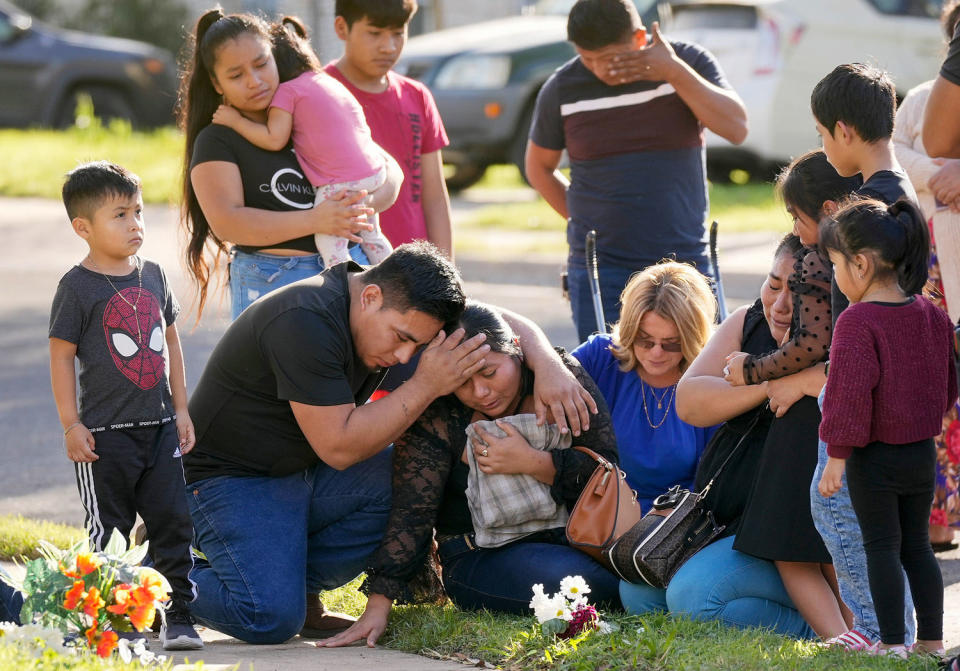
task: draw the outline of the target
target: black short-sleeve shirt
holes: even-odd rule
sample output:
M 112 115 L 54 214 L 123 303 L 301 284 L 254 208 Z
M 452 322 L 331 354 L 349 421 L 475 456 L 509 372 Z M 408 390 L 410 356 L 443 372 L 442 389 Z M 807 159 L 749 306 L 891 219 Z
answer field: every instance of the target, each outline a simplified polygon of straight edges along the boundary
M 291 412 L 290 401 L 319 406 L 362 404 L 376 388 L 383 375 L 369 371 L 355 353 L 350 330 L 348 271 L 361 271 L 360 265 L 340 264 L 320 274 L 273 291 L 244 311 L 228 328 L 211 355 L 188 405 L 198 438 L 195 448 L 183 458 L 187 483 L 218 475 L 284 476 L 304 469 L 319 461 Z
M 242 180 L 244 205 L 253 208 L 272 211 L 285 211 L 313 208 L 315 196 L 315 189 L 303 174 L 292 148 L 292 144 L 280 151 L 268 151 L 255 146 L 228 127 L 217 124 L 210 124 L 199 133 L 195 141 L 190 169 L 202 163 L 216 161 L 228 162 L 237 165 Z M 301 250 L 313 253 L 317 252 L 314 237 L 310 235 L 271 245 L 269 247 Z M 237 246 L 241 251 L 252 252 L 260 248 L 253 246 Z
M 940 74 L 942 77 L 954 84 L 960 86 L 960 24 L 958 24 L 949 45 L 948 53 L 941 67 Z

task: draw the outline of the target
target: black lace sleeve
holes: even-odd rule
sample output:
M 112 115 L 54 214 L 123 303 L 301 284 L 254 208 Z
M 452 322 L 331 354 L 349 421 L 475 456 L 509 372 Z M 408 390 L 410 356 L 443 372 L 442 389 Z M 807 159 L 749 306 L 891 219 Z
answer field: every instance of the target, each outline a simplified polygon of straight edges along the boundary
M 803 370 L 827 358 L 831 336 L 831 302 L 830 295 L 832 274 L 816 250 L 805 248 L 794 266 L 794 271 L 788 280 L 788 286 L 793 296 L 793 314 L 790 339 L 778 349 L 763 355 L 749 355 L 744 363 L 744 378 L 747 384 L 753 384 L 786 376 Z
M 575 358 L 565 352 L 559 351 L 563 361 L 574 374 L 580 383 L 594 399 L 598 407 L 598 414 L 590 417 L 590 429 L 573 438 L 573 444 L 589 448 L 614 463 L 619 463 L 618 450 L 611 416 L 603 396 L 592 379 Z M 571 511 L 587 481 L 597 466 L 597 462 L 579 451 L 570 449 L 551 452 L 557 474 L 551 489 L 552 497 L 559 503 L 565 503 Z
M 420 598 L 412 592 L 409 583 L 422 568 L 433 538 L 433 529 L 441 499 L 456 456 L 452 454 L 450 437 L 452 425 L 462 424 L 460 431 L 467 425 L 462 407 L 458 408 L 446 397 L 434 402 L 414 424 L 394 443 L 392 507 L 385 534 L 367 569 L 368 578 L 363 591 L 382 594 L 397 601 L 418 602 Z

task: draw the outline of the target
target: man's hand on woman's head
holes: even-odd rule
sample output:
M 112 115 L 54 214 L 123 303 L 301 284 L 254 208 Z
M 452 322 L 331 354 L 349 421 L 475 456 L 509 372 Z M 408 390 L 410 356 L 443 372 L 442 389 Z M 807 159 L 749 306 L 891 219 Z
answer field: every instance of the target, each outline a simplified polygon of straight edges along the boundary
M 482 333 L 464 341 L 465 331 L 461 328 L 447 335 L 441 330 L 423 351 L 412 380 L 416 379 L 427 387 L 436 398 L 452 393 L 483 368 L 486 354 L 490 352 L 490 346 L 484 343 L 486 336 Z

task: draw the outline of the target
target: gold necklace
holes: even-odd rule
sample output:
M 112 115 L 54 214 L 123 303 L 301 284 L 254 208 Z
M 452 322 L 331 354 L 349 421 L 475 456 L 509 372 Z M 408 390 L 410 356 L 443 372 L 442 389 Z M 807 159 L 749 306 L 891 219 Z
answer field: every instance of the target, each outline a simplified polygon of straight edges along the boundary
M 142 340 L 142 335 L 139 322 L 137 304 L 131 302 L 124 297 L 114 284 L 108 275 L 101 270 L 88 254 L 87 259 L 97 272 L 103 276 L 115 292 L 117 296 L 133 310 L 138 333 L 138 345 Z M 135 256 L 135 265 L 137 270 L 138 284 L 138 291 L 137 300 L 138 302 L 142 294 L 142 265 Z
M 657 408 L 661 410 L 663 399 L 669 395 L 667 402 L 667 406 L 663 416 L 658 424 L 654 424 L 651 420 L 646 400 L 645 385 L 641 377 L 642 402 L 645 416 L 649 426 L 654 429 L 656 429 L 663 425 L 669 413 L 671 404 L 675 394 L 676 388 L 676 384 L 672 385 L 664 392 L 663 396 L 658 399 L 653 387 L 650 387 L 651 393 L 658 402 Z

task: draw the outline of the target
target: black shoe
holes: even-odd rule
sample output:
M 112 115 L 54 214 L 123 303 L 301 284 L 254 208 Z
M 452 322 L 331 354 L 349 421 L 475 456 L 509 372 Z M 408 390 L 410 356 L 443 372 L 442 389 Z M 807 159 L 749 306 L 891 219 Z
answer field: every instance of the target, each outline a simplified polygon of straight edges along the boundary
M 174 598 L 166 610 L 166 622 L 161 626 L 159 639 L 162 644 L 164 650 L 195 650 L 204 648 L 203 642 L 193 626 L 194 620 L 185 603 Z

